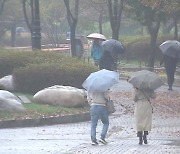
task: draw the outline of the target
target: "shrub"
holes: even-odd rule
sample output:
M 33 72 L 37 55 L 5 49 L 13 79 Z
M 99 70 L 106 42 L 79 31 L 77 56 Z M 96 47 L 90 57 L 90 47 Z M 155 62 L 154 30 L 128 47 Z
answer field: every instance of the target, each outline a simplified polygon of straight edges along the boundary
M 149 54 L 151 50 L 150 43 L 150 36 L 146 36 L 148 35 L 144 36 L 137 36 L 125 37 L 121 39 L 121 40 L 124 45 L 126 50 L 125 54 L 121 55 L 124 56 L 122 57 L 128 60 L 135 60 L 144 61 L 146 62 L 148 58 Z M 159 45 L 163 42 L 169 39 L 173 39 L 171 38 L 173 37 L 168 35 L 168 36 L 162 35 L 164 36 L 159 36 L 157 39 L 157 46 L 156 59 L 161 59 L 162 54 L 159 48 Z
M 7 75 L 10 75 L 14 69 L 15 68 L 22 67 L 24 66 L 31 61 L 32 61 L 31 56 L 27 54 L 29 54 L 29 52 L 21 51 L 9 50 L 5 50 L 1 49 L 0 52 L 0 77 L 3 77 Z
M 14 69 L 13 74 L 14 79 L 15 83 L 15 88 L 17 91 L 24 92 L 36 93 L 37 91 L 41 90 L 50 86 L 57 85 L 74 86 L 72 87 L 82 88 L 82 86 L 81 86 L 83 82 L 91 72 L 95 71 L 98 69 L 96 67 L 90 64 L 88 64 L 76 58 L 71 58 L 73 57 L 61 55 L 61 57 L 56 53 L 54 56 L 49 54 L 44 57 L 44 54 L 38 58 L 34 58 L 34 63 L 26 65 L 25 67 L 21 67 Z

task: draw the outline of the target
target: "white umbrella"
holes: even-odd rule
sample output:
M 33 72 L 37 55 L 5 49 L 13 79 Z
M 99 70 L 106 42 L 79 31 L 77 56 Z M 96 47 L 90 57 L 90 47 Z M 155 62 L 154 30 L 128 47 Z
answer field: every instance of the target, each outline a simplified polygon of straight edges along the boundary
M 109 90 L 112 86 L 119 82 L 119 73 L 115 72 L 116 71 L 111 71 L 103 69 L 103 70 L 98 71 L 90 74 L 87 79 L 86 79 L 82 85 L 88 92 L 105 92 Z
M 134 73 L 132 73 L 132 74 L 128 80 L 128 82 L 132 84 L 135 87 L 141 89 L 152 89 L 154 90 L 158 88 L 163 85 L 163 83 L 161 79 L 156 73 L 146 70 L 140 70 L 142 71 L 138 71 Z
M 177 58 L 177 55 L 179 59 L 180 57 L 180 42 L 179 42 L 175 40 L 168 40 L 164 42 L 159 46 L 159 47 L 163 54 L 169 56 L 173 58 Z
M 106 40 L 106 37 L 103 35 L 99 33 L 94 33 L 90 34 L 86 37 L 90 39 L 95 39 Z

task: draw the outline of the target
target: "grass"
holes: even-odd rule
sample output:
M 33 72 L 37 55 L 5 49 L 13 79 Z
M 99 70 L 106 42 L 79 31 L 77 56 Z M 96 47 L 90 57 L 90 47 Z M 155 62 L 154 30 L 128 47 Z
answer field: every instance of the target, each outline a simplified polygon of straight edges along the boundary
M 31 102 L 32 103 L 23 104 L 26 110 L 25 112 L 13 112 L 1 111 L 0 114 L 0 121 L 9 120 L 15 120 L 20 119 L 18 120 L 27 119 L 34 119 L 41 118 L 54 117 L 68 115 L 76 114 L 85 112 L 89 111 L 89 107 L 87 106 L 85 107 L 69 108 L 58 106 L 53 106 L 41 104 L 34 103 L 32 100 L 33 95 L 28 94 L 16 93 L 14 94 L 17 95 L 23 95 L 27 97 Z

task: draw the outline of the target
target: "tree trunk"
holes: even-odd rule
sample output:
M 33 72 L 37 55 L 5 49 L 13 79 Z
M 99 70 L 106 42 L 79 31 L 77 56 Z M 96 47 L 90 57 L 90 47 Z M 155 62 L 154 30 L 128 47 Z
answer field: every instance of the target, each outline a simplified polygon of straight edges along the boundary
M 121 21 L 121 17 L 124 6 L 124 0 L 114 0 L 112 3 L 112 0 L 108 0 L 108 1 L 107 5 L 108 3 L 109 15 L 110 21 L 112 32 L 112 38 L 116 40 L 119 40 L 119 33 Z
M 72 57 L 75 57 L 76 55 L 76 46 L 75 35 L 75 31 L 76 27 L 74 26 L 72 26 L 71 29 L 71 33 L 70 37 L 71 43 L 71 53 Z
M 12 24 L 11 29 L 11 47 L 15 47 L 16 45 L 16 24 Z
M 34 18 L 33 20 L 34 16 L 34 6 L 33 8 L 34 4 L 34 1 L 32 0 L 30 0 L 30 5 L 31 9 L 30 7 L 31 13 L 31 21 L 28 20 L 27 13 L 26 4 L 26 0 L 22 0 L 23 10 L 25 21 L 27 25 L 28 29 L 29 28 L 31 35 L 31 46 L 32 44 L 32 36 L 33 34 L 32 29 L 32 25 Z
M 77 22 L 78 20 L 78 14 L 79 0 L 76 0 L 75 3 L 74 12 L 75 12 L 73 17 L 73 15 L 70 9 L 70 1 L 68 0 L 64 0 L 64 5 L 65 3 L 67 13 L 67 17 L 71 32 L 70 38 L 71 44 L 71 51 L 72 57 L 75 57 L 76 55 L 76 40 L 75 42 L 76 37 L 75 35 Z
M 102 25 L 102 18 L 103 10 L 101 10 L 99 17 L 99 33 L 102 34 L 103 34 Z
M 178 40 L 178 28 L 177 23 L 178 19 L 176 15 L 175 14 L 173 18 L 174 24 L 174 39 L 177 40 Z
M 3 0 L 0 5 L 0 16 L 2 14 L 5 2 L 5 0 Z
M 117 29 L 115 25 L 113 29 L 112 27 L 112 39 L 119 40 L 119 29 L 118 27 Z
M 151 47 L 151 51 L 149 55 L 148 62 L 148 66 L 150 71 L 153 71 L 154 67 L 155 58 L 156 52 L 156 47 L 157 33 L 153 32 L 151 34 L 151 42 L 150 43 Z

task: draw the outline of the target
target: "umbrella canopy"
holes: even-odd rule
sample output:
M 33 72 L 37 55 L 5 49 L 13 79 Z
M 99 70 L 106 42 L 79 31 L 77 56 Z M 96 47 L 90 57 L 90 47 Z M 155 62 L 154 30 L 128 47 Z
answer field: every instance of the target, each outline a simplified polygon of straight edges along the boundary
M 159 76 L 156 73 L 148 71 L 149 70 L 140 70 L 142 71 L 138 71 L 134 73 L 131 75 L 130 76 L 130 77 L 128 81 L 130 83 L 135 87 L 139 89 L 150 89 L 154 90 L 158 88 L 163 85 L 163 83 Z
M 115 72 L 116 71 L 111 71 L 104 69 L 99 71 L 98 71 L 90 74 L 87 79 L 86 79 L 82 85 L 88 92 L 105 92 L 109 90 L 112 86 L 119 82 L 119 73 Z
M 176 57 L 180 58 L 180 42 L 179 42 L 175 40 L 168 40 L 164 42 L 159 46 L 159 47 L 163 54 L 169 56 L 173 58 L 178 58 Z
M 107 40 L 103 42 L 102 43 L 102 47 L 104 51 L 105 52 L 109 52 L 113 59 L 116 61 L 118 60 L 120 54 L 124 53 L 125 50 L 123 46 L 119 41 L 112 39 L 111 40 Z
M 103 35 L 99 33 L 94 33 L 90 34 L 86 37 L 90 39 L 95 39 L 106 40 L 106 37 Z
M 123 46 L 119 41 L 112 39 L 111 40 L 107 40 L 102 43 L 102 48 L 103 46 L 104 51 L 107 51 L 111 53 L 120 53 L 120 54 L 124 53 L 125 50 Z

